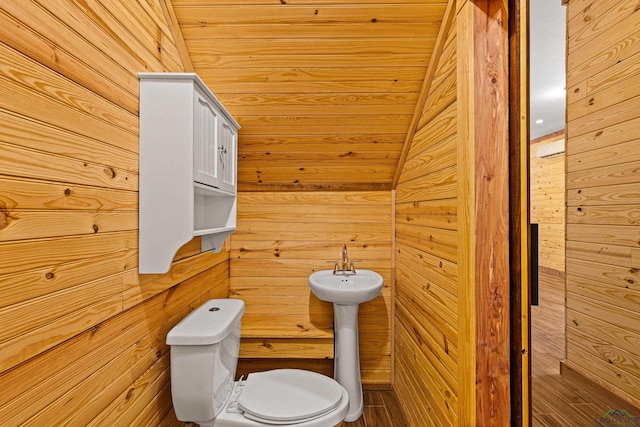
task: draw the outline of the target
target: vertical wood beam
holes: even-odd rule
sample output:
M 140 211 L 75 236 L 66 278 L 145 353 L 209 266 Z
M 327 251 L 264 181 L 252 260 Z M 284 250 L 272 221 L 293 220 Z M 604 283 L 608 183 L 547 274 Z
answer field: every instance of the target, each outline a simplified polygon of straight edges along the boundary
M 475 175 L 474 170 L 475 148 L 475 129 L 473 125 L 473 86 L 470 75 L 474 67 L 471 49 L 465 49 L 473 41 L 473 28 L 467 24 L 473 20 L 472 7 L 463 7 L 467 1 L 458 2 L 459 11 L 457 19 L 457 109 L 458 121 L 457 138 L 458 188 L 458 229 L 459 317 L 459 378 L 459 427 L 477 425 L 476 420 L 475 381 L 476 375 L 476 332 L 475 328 L 476 306 L 474 275 L 476 229 L 476 224 L 473 217 L 475 210 Z
M 508 14 L 507 0 L 463 0 L 458 5 L 457 31 L 458 35 L 458 112 L 459 248 L 460 302 L 459 323 L 461 355 L 459 377 L 460 385 L 460 413 L 459 422 L 461 426 L 509 426 L 511 421 L 510 404 L 509 290 L 509 124 Z

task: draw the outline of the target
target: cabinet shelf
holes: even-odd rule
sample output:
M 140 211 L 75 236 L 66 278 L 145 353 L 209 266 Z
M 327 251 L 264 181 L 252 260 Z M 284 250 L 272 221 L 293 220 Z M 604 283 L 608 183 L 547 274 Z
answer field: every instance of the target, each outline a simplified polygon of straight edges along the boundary
M 200 236 L 204 235 L 220 233 L 233 232 L 235 231 L 235 227 L 213 227 L 215 228 L 199 229 L 195 229 L 194 232 L 194 236 Z
M 236 153 L 238 124 L 195 73 L 140 73 L 140 181 L 139 204 L 139 274 L 164 273 L 168 270 L 178 249 L 196 236 L 201 236 L 201 250 L 219 252 L 225 239 L 236 230 Z

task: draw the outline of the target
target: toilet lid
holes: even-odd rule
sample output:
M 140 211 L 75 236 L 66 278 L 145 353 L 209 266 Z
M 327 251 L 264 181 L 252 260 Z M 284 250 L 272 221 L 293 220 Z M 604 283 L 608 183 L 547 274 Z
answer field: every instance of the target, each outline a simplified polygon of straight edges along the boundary
M 342 398 L 342 387 L 334 380 L 324 375 L 313 372 L 295 369 L 277 369 L 248 375 L 242 391 L 238 399 L 238 407 L 243 411 L 247 417 L 277 424 L 315 418 L 333 410 L 338 406 Z

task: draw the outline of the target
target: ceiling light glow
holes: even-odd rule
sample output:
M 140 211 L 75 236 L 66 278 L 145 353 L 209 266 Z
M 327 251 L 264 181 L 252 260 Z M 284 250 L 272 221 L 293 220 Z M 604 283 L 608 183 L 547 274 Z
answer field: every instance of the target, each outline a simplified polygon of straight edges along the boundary
M 557 86 L 559 87 L 550 88 L 539 94 L 540 99 L 551 100 L 566 99 L 566 88 L 563 86 Z

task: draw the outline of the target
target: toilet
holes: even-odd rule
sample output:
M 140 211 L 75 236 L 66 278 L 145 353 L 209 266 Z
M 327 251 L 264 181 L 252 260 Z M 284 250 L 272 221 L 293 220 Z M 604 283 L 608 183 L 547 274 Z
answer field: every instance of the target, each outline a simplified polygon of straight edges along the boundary
M 249 374 L 246 378 L 234 382 L 239 352 L 241 319 L 244 312 L 244 301 L 232 299 L 212 299 L 192 312 L 174 327 L 167 336 L 166 342 L 170 347 L 171 390 L 174 409 L 178 420 L 197 423 L 203 426 L 228 427 L 263 426 L 328 427 L 337 426 L 347 415 L 349 405 L 348 392 L 332 378 L 313 372 L 296 369 L 281 369 Z

